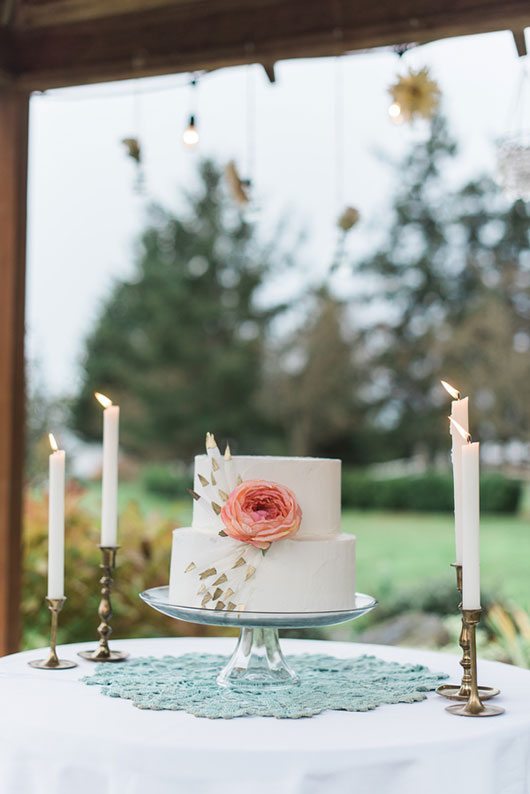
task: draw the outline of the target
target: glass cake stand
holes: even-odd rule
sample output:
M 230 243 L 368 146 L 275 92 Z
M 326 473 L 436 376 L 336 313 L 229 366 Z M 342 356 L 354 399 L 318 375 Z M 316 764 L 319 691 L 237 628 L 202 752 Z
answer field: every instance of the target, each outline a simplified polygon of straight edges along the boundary
M 140 594 L 142 600 L 158 611 L 175 619 L 206 625 L 239 627 L 241 631 L 236 647 L 230 659 L 217 678 L 218 686 L 236 689 L 252 687 L 292 685 L 298 683 L 298 676 L 288 665 L 280 647 L 278 629 L 286 628 L 320 627 L 342 623 L 358 618 L 372 610 L 378 603 L 373 597 L 356 592 L 354 606 L 347 610 L 298 613 L 231 611 L 173 605 L 169 600 L 169 587 L 163 586 L 147 590 Z

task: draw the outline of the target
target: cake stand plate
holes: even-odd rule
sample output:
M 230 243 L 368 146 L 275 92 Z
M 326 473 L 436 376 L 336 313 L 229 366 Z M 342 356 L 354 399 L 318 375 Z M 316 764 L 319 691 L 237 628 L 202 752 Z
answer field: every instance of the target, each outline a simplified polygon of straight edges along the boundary
M 231 611 L 181 606 L 170 603 L 168 586 L 149 589 L 140 594 L 141 598 L 154 609 L 172 618 L 199 624 L 238 627 L 241 631 L 236 647 L 227 664 L 217 677 L 218 686 L 245 690 L 268 686 L 284 686 L 298 683 L 298 678 L 288 665 L 281 651 L 278 632 L 280 628 L 320 627 L 342 623 L 358 618 L 372 610 L 378 603 L 373 597 L 356 592 L 354 605 L 349 610 L 298 613 L 294 612 L 269 612 Z

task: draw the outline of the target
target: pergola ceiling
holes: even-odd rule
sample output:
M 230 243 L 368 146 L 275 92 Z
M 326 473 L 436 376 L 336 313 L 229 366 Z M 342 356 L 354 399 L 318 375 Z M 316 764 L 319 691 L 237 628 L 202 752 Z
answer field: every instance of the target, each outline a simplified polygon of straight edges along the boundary
M 344 0 L 0 0 L 0 79 L 30 90 L 199 69 L 210 69 L 251 62 L 260 62 L 267 66 L 280 59 L 332 55 L 353 50 L 413 41 L 418 42 L 458 35 L 508 29 L 519 35 L 530 22 L 530 5 L 527 0 Z

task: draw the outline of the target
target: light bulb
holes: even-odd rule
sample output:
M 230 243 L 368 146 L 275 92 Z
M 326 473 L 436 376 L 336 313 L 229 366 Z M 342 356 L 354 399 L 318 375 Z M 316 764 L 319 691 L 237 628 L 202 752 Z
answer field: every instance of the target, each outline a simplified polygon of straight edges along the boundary
M 403 119 L 402 115 L 401 106 L 395 102 L 390 105 L 388 109 L 388 113 L 392 121 L 397 124 L 402 123 Z
M 184 131 L 182 136 L 183 144 L 189 148 L 192 148 L 196 146 L 199 141 L 199 135 L 196 124 L 195 117 L 192 113 L 189 119 L 188 125 Z

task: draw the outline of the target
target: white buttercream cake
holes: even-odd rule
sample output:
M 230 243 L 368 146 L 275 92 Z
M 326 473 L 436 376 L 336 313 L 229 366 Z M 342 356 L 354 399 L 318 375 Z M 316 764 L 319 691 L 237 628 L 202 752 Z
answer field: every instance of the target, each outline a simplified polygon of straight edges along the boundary
M 222 456 L 210 435 L 211 442 L 206 454 L 195 457 L 192 527 L 176 528 L 173 533 L 169 594 L 171 602 L 177 605 L 221 609 L 263 612 L 304 612 L 346 610 L 355 605 L 355 536 L 340 532 L 341 461 L 333 459 L 251 456 Z

